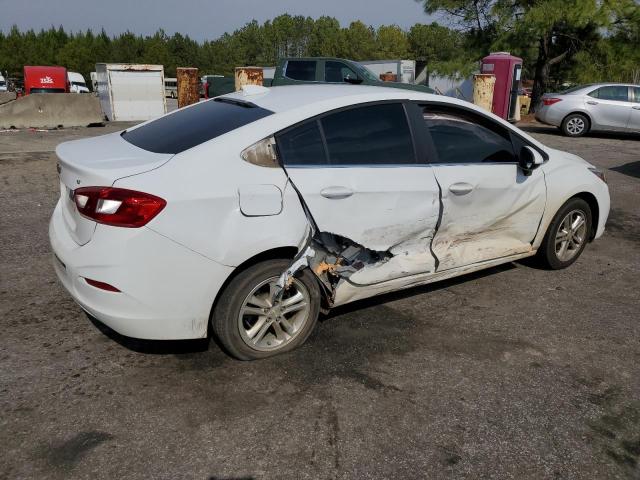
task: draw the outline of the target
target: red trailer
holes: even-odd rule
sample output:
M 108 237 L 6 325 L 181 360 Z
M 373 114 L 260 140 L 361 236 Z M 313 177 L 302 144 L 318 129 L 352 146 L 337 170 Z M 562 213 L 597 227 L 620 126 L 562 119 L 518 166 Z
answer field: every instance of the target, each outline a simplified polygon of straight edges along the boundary
M 482 59 L 482 64 L 481 73 L 486 74 L 493 74 L 496 79 L 493 98 L 492 111 L 495 114 L 509 121 L 514 121 L 516 114 L 518 92 L 520 87 L 522 64 L 522 59 L 511 55 L 507 52 L 495 52 Z
M 69 93 L 69 85 L 66 68 L 57 66 L 24 66 L 24 94 L 27 95 L 33 93 Z

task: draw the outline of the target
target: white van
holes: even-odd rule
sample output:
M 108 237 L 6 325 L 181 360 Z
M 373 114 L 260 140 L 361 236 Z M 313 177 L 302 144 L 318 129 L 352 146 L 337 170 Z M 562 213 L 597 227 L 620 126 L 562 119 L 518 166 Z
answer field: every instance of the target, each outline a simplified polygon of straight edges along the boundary
M 70 93 L 89 93 L 89 90 L 86 84 L 84 77 L 80 73 L 68 71 L 68 79 L 70 87 Z
M 0 92 L 6 92 L 7 90 L 7 83 L 4 77 L 0 74 Z

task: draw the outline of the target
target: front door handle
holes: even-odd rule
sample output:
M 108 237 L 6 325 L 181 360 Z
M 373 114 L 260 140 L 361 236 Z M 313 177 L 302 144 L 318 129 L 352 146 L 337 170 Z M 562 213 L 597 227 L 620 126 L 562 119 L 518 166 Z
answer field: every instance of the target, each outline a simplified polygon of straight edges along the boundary
M 321 190 L 320 194 L 324 197 L 330 199 L 342 199 L 347 198 L 353 195 L 354 191 L 348 187 L 340 186 L 331 186 L 325 188 Z
M 474 186 L 468 183 L 464 182 L 459 182 L 461 183 L 456 183 L 449 186 L 449 191 L 454 194 L 457 195 L 465 195 L 473 191 L 474 187 Z
M 599 102 L 595 101 L 586 101 L 587 104 L 592 105 L 598 105 Z

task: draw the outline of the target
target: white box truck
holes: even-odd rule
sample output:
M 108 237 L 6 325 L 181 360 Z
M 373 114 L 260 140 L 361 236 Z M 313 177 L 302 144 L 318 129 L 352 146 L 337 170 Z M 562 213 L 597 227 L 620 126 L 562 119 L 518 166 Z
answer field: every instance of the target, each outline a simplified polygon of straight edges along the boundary
M 165 94 L 164 67 L 160 65 L 130 64 L 113 64 L 97 63 L 96 67 L 97 87 L 100 103 L 103 111 L 110 121 L 144 121 L 159 117 L 167 112 Z

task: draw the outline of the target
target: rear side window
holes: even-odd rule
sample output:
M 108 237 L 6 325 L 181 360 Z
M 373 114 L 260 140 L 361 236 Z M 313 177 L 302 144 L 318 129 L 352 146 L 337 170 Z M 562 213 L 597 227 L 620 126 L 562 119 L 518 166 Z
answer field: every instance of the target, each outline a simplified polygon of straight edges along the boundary
M 633 87 L 634 97 L 634 102 L 636 103 L 640 103 L 640 87 Z
M 321 122 L 327 144 L 329 161 L 330 165 L 363 165 L 386 164 L 410 164 L 415 163 L 415 158 L 412 140 L 403 104 L 391 103 L 354 108 L 334 113 L 322 118 Z
M 285 76 L 290 79 L 302 81 L 316 81 L 316 61 L 288 61 L 286 67 Z
M 193 106 L 162 117 L 138 128 L 123 133 L 122 137 L 127 141 L 138 147 L 151 152 L 175 154 L 186 150 L 272 114 L 273 112 L 248 103 L 224 99 L 216 99 L 203 102 Z
M 322 138 L 317 120 L 313 120 L 277 136 L 277 141 L 279 152 L 282 158 L 283 163 L 288 166 L 306 166 L 326 164 L 326 156 Z
M 597 89 L 589 94 L 589 96 L 605 100 L 620 101 L 626 102 L 629 101 L 628 94 L 628 86 L 605 86 Z
M 431 135 L 438 157 L 438 163 L 450 164 L 463 163 L 498 162 L 516 162 L 517 160 L 508 130 L 490 120 L 469 112 L 455 108 L 439 107 L 426 107 L 423 112 L 424 119 Z

